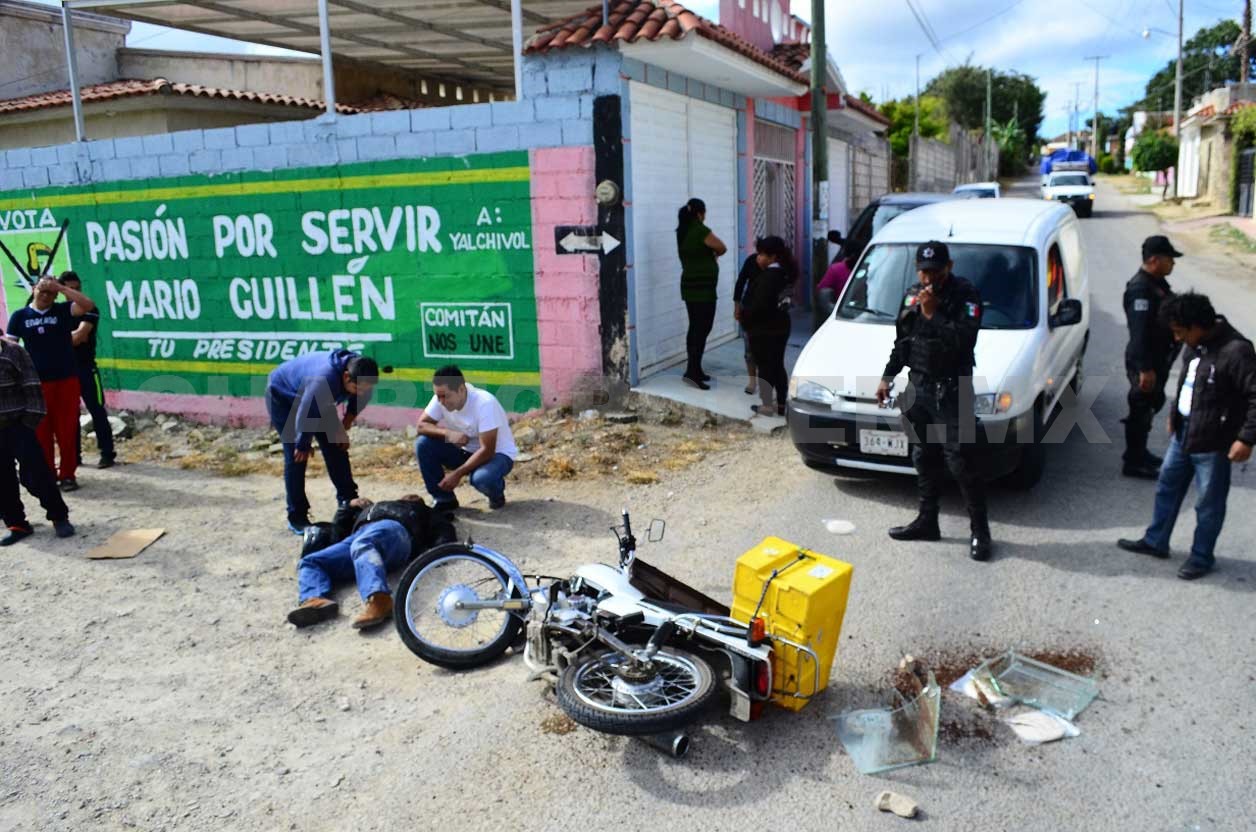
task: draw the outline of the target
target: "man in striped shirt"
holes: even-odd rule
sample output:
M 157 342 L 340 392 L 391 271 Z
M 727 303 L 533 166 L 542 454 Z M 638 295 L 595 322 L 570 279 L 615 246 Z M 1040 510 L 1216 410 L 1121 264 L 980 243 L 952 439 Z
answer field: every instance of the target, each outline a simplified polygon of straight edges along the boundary
M 75 531 L 68 518 L 68 510 L 46 461 L 34 429 L 46 415 L 41 383 L 31 358 L 23 348 L 0 336 L 0 515 L 8 532 L 0 541 L 0 546 L 11 545 L 34 533 L 21 500 L 17 467 L 21 465 L 22 481 L 39 500 L 58 537 L 71 537 Z

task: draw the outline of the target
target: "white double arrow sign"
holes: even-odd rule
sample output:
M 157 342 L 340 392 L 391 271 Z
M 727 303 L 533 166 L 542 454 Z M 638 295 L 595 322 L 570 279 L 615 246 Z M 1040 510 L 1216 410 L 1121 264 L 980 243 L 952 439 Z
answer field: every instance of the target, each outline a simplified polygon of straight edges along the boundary
M 618 247 L 622 242 L 606 232 L 599 235 L 580 235 L 572 232 L 559 241 L 562 248 L 568 252 L 595 252 L 600 250 L 604 254 L 608 254 Z

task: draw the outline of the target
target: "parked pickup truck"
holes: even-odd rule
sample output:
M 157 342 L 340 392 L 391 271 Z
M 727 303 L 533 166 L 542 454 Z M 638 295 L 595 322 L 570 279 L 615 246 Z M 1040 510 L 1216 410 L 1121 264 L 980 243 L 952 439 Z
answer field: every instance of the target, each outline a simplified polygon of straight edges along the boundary
M 1062 202 L 1071 206 L 1079 217 L 1090 217 L 1093 211 L 1095 195 L 1094 185 L 1089 173 L 1085 168 L 1084 163 L 1079 163 L 1080 170 L 1061 169 L 1070 166 L 1057 164 L 1052 172 L 1043 176 L 1042 195 L 1045 200 Z

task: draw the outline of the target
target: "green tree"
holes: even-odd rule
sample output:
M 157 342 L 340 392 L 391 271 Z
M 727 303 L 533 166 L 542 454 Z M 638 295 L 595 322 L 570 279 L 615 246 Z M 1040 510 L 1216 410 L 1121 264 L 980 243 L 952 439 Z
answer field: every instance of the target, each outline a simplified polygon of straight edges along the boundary
M 915 124 L 915 102 L 913 97 L 900 100 L 887 102 L 880 107 L 881 113 L 891 120 L 889 139 L 894 155 L 901 158 L 908 158 L 910 151 L 910 140 Z M 923 95 L 920 100 L 920 135 L 925 138 L 939 138 L 945 141 L 948 136 L 948 120 L 943 102 L 937 98 Z
M 1024 130 L 1013 118 L 1004 123 L 995 122 L 992 126 L 992 136 L 1000 151 L 1000 173 L 1004 175 L 1013 175 L 1022 172 L 1027 154 L 1026 136 Z
M 1132 159 L 1135 170 L 1150 172 L 1158 172 L 1176 166 L 1178 159 L 1178 142 L 1169 135 L 1159 131 L 1147 130 L 1140 134 L 1132 150 Z M 1165 193 L 1167 193 L 1168 183 L 1166 179 Z
M 1192 100 L 1208 91 L 1240 79 L 1240 56 L 1235 46 L 1241 35 L 1241 27 L 1233 20 L 1222 20 L 1213 26 L 1201 29 L 1183 45 L 1183 70 L 1182 105 L 1184 110 L 1189 110 Z M 1175 89 L 1176 57 L 1149 80 L 1143 99 L 1137 104 L 1137 109 L 1172 110 Z M 1249 60 L 1256 77 L 1256 50 L 1252 50 Z
M 991 80 L 992 117 L 994 121 L 1005 123 L 1014 119 L 1024 131 L 1027 145 L 1036 147 L 1043 118 L 1046 93 L 1037 86 L 1033 78 L 1024 74 L 994 71 Z M 983 129 L 987 79 L 987 69 L 966 64 L 945 71 L 930 81 L 926 88 L 926 94 L 942 98 L 949 116 L 960 125 L 968 129 Z

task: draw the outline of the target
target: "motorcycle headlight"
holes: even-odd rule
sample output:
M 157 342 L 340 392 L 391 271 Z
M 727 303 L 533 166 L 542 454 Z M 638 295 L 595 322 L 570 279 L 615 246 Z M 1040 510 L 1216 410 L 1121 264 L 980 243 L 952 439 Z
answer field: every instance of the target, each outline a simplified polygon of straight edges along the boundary
M 792 388 L 790 392 L 792 398 L 803 401 L 831 406 L 836 400 L 836 394 L 827 387 L 812 381 L 800 381 L 794 380 L 790 383 Z
M 978 395 L 974 397 L 974 414 L 980 416 L 989 416 L 1007 412 L 1011 409 L 1013 402 L 1013 395 L 1007 391 L 999 393 Z

